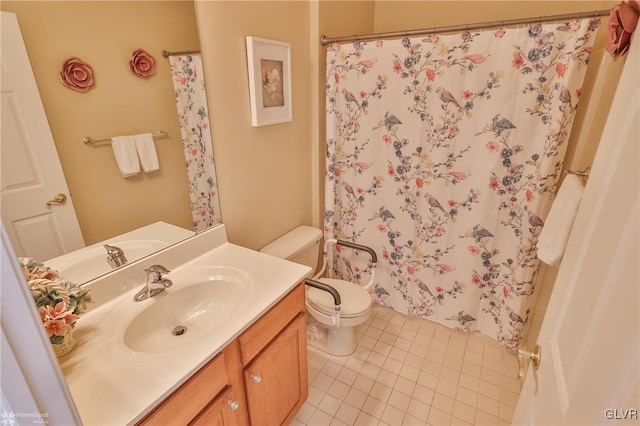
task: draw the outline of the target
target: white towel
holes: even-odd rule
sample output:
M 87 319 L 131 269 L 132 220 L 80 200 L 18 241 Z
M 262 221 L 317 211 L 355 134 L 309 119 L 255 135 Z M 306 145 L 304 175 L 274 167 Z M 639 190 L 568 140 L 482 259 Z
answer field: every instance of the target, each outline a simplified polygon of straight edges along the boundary
M 144 171 L 147 173 L 155 171 L 159 169 L 159 163 L 153 137 L 149 132 L 144 134 L 139 134 L 134 136 L 137 152 L 139 159 Z
M 539 238 L 537 252 L 538 258 L 548 265 L 558 266 L 562 258 L 565 250 L 566 245 L 584 190 L 584 185 L 581 177 L 573 175 L 567 175 L 564 180 L 558 192 L 547 217 Z
M 119 170 L 123 177 L 129 177 L 138 174 L 140 171 L 140 165 L 137 152 L 135 138 L 132 136 L 118 136 L 111 138 L 111 143 L 115 159 L 118 166 Z

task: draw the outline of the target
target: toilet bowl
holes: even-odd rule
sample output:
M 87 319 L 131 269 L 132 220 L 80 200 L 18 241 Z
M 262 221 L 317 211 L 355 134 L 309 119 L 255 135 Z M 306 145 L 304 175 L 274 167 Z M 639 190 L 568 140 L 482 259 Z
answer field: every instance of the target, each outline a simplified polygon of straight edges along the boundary
M 371 307 L 371 297 L 369 292 L 357 284 L 345 280 L 329 278 L 322 278 L 315 275 L 314 280 L 332 287 L 339 293 L 341 301 L 339 315 L 336 311 L 336 304 L 332 295 L 326 291 L 306 285 L 305 295 L 307 316 L 307 341 L 309 345 L 332 355 L 343 356 L 349 355 L 355 351 L 356 343 L 355 328 L 367 321 L 370 315 Z M 319 229 L 302 225 L 262 248 L 261 252 L 272 255 L 309 266 L 315 271 L 318 263 L 322 233 Z
M 333 355 L 345 356 L 354 352 L 356 348 L 355 328 L 365 322 L 369 318 L 371 309 L 371 297 L 368 291 L 353 283 L 344 280 L 323 278 L 318 280 L 335 288 L 341 295 L 341 307 L 339 323 L 336 325 L 334 301 L 330 294 L 324 291 L 311 287 L 306 287 L 306 310 L 313 319 L 327 330 L 324 339 L 309 339 L 311 345 Z

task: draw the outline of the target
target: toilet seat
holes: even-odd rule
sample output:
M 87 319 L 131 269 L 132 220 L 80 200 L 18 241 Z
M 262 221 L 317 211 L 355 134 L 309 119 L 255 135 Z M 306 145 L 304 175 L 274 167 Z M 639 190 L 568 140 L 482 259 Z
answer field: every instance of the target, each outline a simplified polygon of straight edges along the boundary
M 368 291 L 353 283 L 338 279 L 322 278 L 317 280 L 335 288 L 341 296 L 341 305 L 340 318 L 353 318 L 361 316 L 369 311 L 371 307 L 371 297 Z M 328 292 L 315 288 L 307 286 L 306 291 L 307 300 L 310 306 L 319 311 L 327 315 L 331 315 L 335 314 L 335 303 L 333 298 Z

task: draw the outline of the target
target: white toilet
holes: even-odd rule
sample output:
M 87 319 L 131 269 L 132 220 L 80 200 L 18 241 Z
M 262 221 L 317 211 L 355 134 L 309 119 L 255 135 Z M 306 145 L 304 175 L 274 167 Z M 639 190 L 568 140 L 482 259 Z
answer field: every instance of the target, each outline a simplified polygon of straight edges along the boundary
M 336 313 L 334 298 L 329 292 L 306 285 L 306 309 L 308 313 L 307 330 L 308 344 L 332 355 L 345 356 L 354 352 L 356 348 L 355 327 L 365 322 L 369 317 L 371 309 L 371 296 L 367 290 L 357 284 L 338 279 L 321 278 L 316 276 L 313 279 L 336 289 L 340 295 L 341 300 L 339 320 Z M 261 252 L 309 266 L 315 271 L 318 264 L 322 234 L 319 229 L 307 226 L 300 226 L 262 248 Z M 309 278 L 314 274 L 310 273 Z

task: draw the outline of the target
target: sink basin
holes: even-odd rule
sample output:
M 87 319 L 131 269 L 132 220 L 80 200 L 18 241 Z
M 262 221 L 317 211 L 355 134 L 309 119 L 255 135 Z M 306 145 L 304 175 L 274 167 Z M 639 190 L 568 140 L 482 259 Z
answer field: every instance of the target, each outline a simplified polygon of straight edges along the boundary
M 168 278 L 172 280 L 173 286 L 152 298 L 141 302 L 127 301 L 123 303 L 137 303 L 148 305 L 134 317 L 124 332 L 124 343 L 131 350 L 142 352 L 162 352 L 200 337 L 208 331 L 223 326 L 224 322 L 240 311 L 249 302 L 253 289 L 252 278 L 244 271 L 232 267 L 212 266 L 192 269 L 182 274 L 178 273 L 169 275 Z

